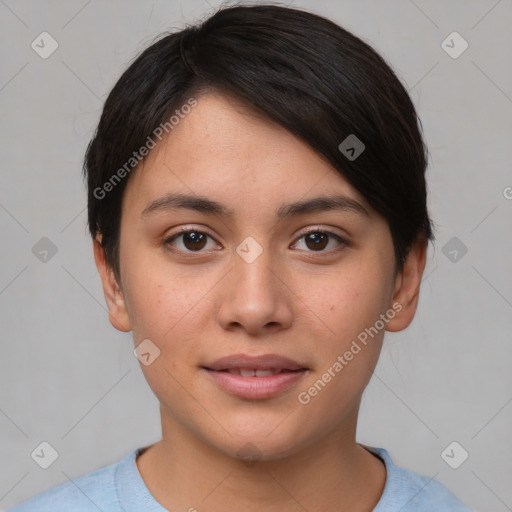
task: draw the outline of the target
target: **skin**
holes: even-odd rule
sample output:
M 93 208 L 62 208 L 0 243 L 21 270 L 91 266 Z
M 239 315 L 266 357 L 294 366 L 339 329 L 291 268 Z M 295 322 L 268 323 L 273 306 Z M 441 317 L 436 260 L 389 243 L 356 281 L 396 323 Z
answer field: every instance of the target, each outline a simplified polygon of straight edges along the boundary
M 141 365 L 144 376 L 160 402 L 162 438 L 136 459 L 137 467 L 152 496 L 168 510 L 241 511 L 371 511 L 384 490 L 386 471 L 382 461 L 355 442 L 356 426 L 360 399 L 377 362 L 385 330 L 398 331 L 407 327 L 415 315 L 427 244 L 421 237 L 410 250 L 403 272 L 396 274 L 393 246 L 388 224 L 339 173 L 318 156 L 308 145 L 275 123 L 254 115 L 248 107 L 225 95 L 210 93 L 198 98 L 198 104 L 131 175 L 123 198 L 120 240 L 120 280 L 108 265 L 98 237 L 94 242 L 94 252 L 113 326 L 122 331 L 132 331 L 136 345 L 149 338 L 161 352 L 150 366 Z M 200 366 L 217 358 L 240 353 L 255 355 L 272 353 L 290 357 L 309 369 L 298 386 L 267 400 L 243 400 L 221 391 Z M 399 313 L 305 406 L 296 397 L 319 379 L 365 328 L 372 326 L 395 303 L 402 305 Z M 339 210 L 325 210 L 278 219 L 275 211 L 286 203 L 339 193 L 361 203 L 369 215 Z M 158 210 L 146 216 L 140 215 L 151 202 L 170 192 L 205 196 L 233 210 L 233 217 L 188 209 Z M 264 252 L 249 264 L 235 250 L 248 235 L 256 240 Z M 345 239 L 344 244 L 331 237 L 319 250 L 302 235 L 319 227 Z M 206 233 L 211 237 L 200 251 L 184 235 L 168 241 L 181 227 Z M 246 464 L 238 453 L 249 441 L 256 454 L 253 464 Z

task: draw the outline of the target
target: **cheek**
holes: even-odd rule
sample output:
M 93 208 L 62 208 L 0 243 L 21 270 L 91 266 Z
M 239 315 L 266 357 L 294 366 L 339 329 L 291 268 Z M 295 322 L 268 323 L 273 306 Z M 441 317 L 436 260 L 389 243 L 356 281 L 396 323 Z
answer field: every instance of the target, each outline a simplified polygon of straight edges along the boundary
M 377 272 L 372 275 L 362 276 L 354 272 L 338 280 L 336 284 L 324 289 L 313 297 L 317 311 L 323 312 L 322 324 L 328 326 L 328 330 L 324 328 L 324 335 L 315 339 L 314 345 L 318 358 L 313 374 L 298 391 L 297 401 L 308 411 L 308 418 L 323 418 L 324 428 L 328 429 L 342 421 L 357 409 L 361 396 L 371 377 L 380 353 L 384 329 L 375 329 L 375 325 L 387 308 L 386 299 L 387 288 Z
M 341 273 L 333 279 L 326 281 L 325 285 L 312 296 L 313 302 L 311 306 L 314 310 L 322 313 L 322 318 L 330 330 L 331 338 L 336 338 L 340 340 L 351 340 L 366 328 L 372 326 L 380 316 L 389 306 L 389 296 L 391 288 L 389 277 L 377 267 L 370 270 L 367 266 L 364 271 L 358 272 L 357 268 Z
M 209 307 L 204 288 L 199 279 L 183 282 L 183 276 L 160 273 L 154 267 L 150 273 L 130 274 L 130 282 L 127 295 L 127 303 L 132 324 L 133 336 L 137 343 L 149 338 L 160 350 L 157 358 L 148 367 L 141 363 L 141 368 L 150 387 L 161 402 L 183 400 L 183 390 L 180 384 L 189 381 L 190 366 L 196 361 L 202 340 L 199 334 L 208 330 L 202 325 L 208 316 L 204 309 Z
M 171 279 L 167 276 L 168 283 L 163 278 L 155 281 L 153 277 L 147 277 L 134 290 L 133 283 L 128 295 L 129 314 L 132 320 L 133 332 L 136 340 L 144 338 L 154 339 L 156 343 L 169 348 L 178 341 L 184 342 L 201 328 L 201 318 L 205 315 L 201 313 L 207 305 L 203 286 L 196 282 L 180 283 L 178 275 Z
M 143 248 L 144 242 L 138 244 L 127 240 L 125 247 L 122 272 L 125 296 L 125 301 L 132 324 L 132 328 L 135 340 L 149 338 L 162 345 L 172 344 L 178 335 L 188 337 L 187 332 L 200 328 L 201 312 L 207 305 L 208 291 L 216 284 L 215 276 L 206 273 L 199 275 L 192 265 L 180 267 L 176 265 L 171 265 L 164 253 L 159 250 Z

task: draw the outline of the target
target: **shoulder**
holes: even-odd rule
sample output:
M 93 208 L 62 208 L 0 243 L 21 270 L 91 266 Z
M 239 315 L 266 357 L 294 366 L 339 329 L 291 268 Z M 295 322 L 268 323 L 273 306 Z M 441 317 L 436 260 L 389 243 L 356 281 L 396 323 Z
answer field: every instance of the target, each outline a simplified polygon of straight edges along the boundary
M 64 483 L 39 494 L 11 509 L 7 512 L 85 512 L 103 510 L 111 512 L 122 512 L 116 486 L 116 473 L 121 464 L 135 454 L 133 452 L 120 461 Z
M 436 480 L 395 465 L 387 451 L 381 448 L 365 447 L 377 455 L 386 463 L 387 477 L 384 492 L 374 512 L 390 512 L 396 510 L 403 512 L 472 512 L 470 508 L 466 507 L 461 501 L 442 484 Z

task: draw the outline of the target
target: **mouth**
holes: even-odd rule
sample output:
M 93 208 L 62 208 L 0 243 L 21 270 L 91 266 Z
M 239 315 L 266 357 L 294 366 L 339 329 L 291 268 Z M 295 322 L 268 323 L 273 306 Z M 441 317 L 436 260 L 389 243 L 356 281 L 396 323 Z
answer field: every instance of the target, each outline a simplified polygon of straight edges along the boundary
M 200 368 L 207 373 L 212 381 L 223 391 L 233 396 L 247 400 L 258 400 L 271 398 L 283 393 L 296 385 L 309 372 L 308 368 L 288 358 L 271 354 L 256 356 L 249 356 L 241 354 L 219 359 Z
M 282 369 L 272 368 L 266 369 L 236 368 L 232 368 L 220 370 L 214 370 L 210 368 L 204 367 L 206 370 L 215 371 L 226 372 L 233 375 L 239 375 L 243 377 L 265 377 L 272 376 L 284 373 L 297 372 L 304 370 L 302 369 L 293 370 L 287 369 Z

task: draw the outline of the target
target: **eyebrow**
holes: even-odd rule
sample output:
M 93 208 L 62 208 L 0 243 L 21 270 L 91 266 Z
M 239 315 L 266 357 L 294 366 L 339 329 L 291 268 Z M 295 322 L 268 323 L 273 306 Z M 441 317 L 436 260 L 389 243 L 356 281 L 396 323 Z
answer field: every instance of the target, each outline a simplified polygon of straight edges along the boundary
M 367 209 L 359 202 L 349 197 L 341 195 L 331 195 L 312 198 L 284 205 L 277 209 L 276 215 L 280 220 L 291 216 L 330 210 L 335 210 L 355 213 L 361 216 L 370 217 Z M 141 215 L 142 219 L 153 213 L 164 211 L 170 211 L 178 209 L 186 209 L 223 216 L 229 218 L 234 216 L 235 211 L 215 201 L 203 196 L 169 193 L 151 202 L 144 210 Z

